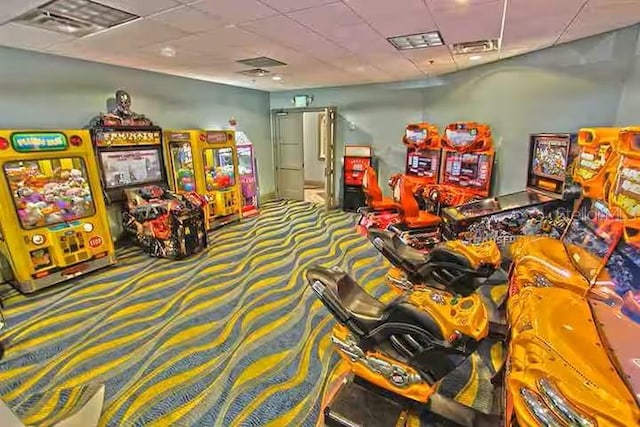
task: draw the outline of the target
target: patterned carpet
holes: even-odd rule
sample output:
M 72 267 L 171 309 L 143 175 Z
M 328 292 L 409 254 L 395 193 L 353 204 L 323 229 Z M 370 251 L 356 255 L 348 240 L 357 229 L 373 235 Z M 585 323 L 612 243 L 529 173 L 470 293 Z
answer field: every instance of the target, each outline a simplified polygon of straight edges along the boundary
M 105 383 L 106 395 L 101 421 L 102 426 L 172 425 L 177 426 L 314 426 L 319 415 L 321 397 L 328 376 L 337 363 L 328 335 L 334 321 L 308 289 L 302 274 L 310 264 L 337 265 L 353 274 L 373 295 L 385 294 L 384 275 L 388 266 L 371 246 L 354 231 L 355 216 L 338 211 L 328 212 L 312 204 L 299 202 L 270 202 L 259 217 L 211 233 L 208 252 L 180 262 L 149 258 L 133 248 L 119 252 L 119 265 L 74 282 L 50 289 L 29 298 L 3 287 L 7 328 L 0 337 L 10 346 L 0 366 L 0 396 L 27 423 L 47 426 L 85 401 L 89 390 Z

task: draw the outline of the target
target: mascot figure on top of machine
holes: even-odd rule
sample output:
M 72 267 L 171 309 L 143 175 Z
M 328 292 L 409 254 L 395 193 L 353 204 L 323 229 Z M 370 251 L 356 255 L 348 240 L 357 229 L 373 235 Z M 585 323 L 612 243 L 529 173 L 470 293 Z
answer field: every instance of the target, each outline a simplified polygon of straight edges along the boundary
M 508 275 L 500 267 L 500 252 L 494 240 L 478 245 L 443 242 L 426 255 L 402 244 L 389 232 L 370 230 L 373 242 L 396 267 L 404 269 L 408 291 L 387 304 L 375 299 L 347 274 L 339 270 L 314 267 L 306 271 L 309 285 L 340 324 L 333 329 L 332 340 L 351 379 L 341 382 L 339 390 L 328 399 L 324 412 L 325 422 L 342 426 L 408 426 L 428 411 L 464 426 L 554 426 L 623 427 L 640 425 L 640 372 L 638 368 L 640 255 L 633 232 L 640 195 L 637 189 L 640 152 L 640 128 L 623 129 L 615 148 L 621 158 L 615 173 L 609 175 L 608 194 L 594 194 L 584 201 L 590 214 L 574 216 L 562 240 L 539 236 L 519 237 L 511 247 L 513 262 Z

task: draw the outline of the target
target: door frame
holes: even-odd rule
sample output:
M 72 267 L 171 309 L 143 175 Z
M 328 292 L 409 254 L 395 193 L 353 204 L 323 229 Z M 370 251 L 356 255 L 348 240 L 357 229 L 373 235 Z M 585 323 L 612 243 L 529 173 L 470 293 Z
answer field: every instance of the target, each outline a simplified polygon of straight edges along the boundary
M 272 150 L 274 170 L 274 175 L 276 194 L 279 195 L 278 180 L 278 159 L 276 143 L 276 118 L 278 114 L 287 113 L 320 113 L 328 110 L 332 117 L 328 122 L 329 126 L 328 139 L 328 145 L 325 158 L 325 182 L 326 202 L 327 208 L 332 209 L 337 207 L 337 201 L 335 193 L 336 164 L 336 141 L 337 109 L 336 105 L 328 107 L 314 107 L 292 108 L 280 108 L 271 110 L 271 128 Z M 331 165 L 327 160 L 332 159 Z

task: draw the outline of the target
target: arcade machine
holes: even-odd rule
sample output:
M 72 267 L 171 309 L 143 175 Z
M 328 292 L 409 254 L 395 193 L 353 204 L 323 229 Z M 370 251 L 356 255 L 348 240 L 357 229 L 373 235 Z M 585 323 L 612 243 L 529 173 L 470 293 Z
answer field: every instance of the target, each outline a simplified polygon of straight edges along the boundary
M 3 207 L 0 211 L 0 266 L 3 278 L 17 287 L 22 292 L 29 293 L 113 264 L 116 260 L 105 204 L 101 196 L 100 181 L 89 132 L 85 130 L 0 130 L 0 156 L 5 184 L 0 186 L 0 199 Z
M 531 134 L 526 190 L 519 192 L 480 200 L 460 206 L 443 209 L 444 237 L 448 239 L 462 239 L 477 243 L 495 238 L 503 250 L 518 235 L 541 234 L 557 237 L 561 236 L 566 227 L 576 199 L 580 197 L 580 188 L 573 184 L 571 172 L 578 149 L 576 134 Z M 580 133 L 583 138 L 595 131 L 601 144 L 611 143 L 616 132 L 593 130 Z
M 204 207 L 206 225 L 207 231 L 228 223 L 240 219 L 238 191 L 236 183 L 237 179 L 235 153 L 233 141 L 234 131 L 173 130 L 169 130 L 164 133 L 170 187 L 175 192 L 182 194 L 195 192 L 199 195 Z
M 414 186 L 418 196 L 416 199 L 421 210 L 426 210 L 438 214 L 438 206 L 434 204 L 427 198 L 423 198 L 422 195 L 430 193 L 431 189 L 438 184 L 440 172 L 440 165 L 442 154 L 442 147 L 440 134 L 436 126 L 428 123 L 422 123 L 418 124 L 411 124 L 406 127 L 403 142 L 407 148 L 405 174 L 406 178 L 405 182 L 410 183 Z
M 371 146 L 345 146 L 345 153 L 343 161 L 343 210 L 348 211 L 357 211 L 361 208 L 366 206 L 366 198 L 363 187 L 363 181 L 367 168 L 372 165 L 373 154 Z
M 617 172 L 608 194 L 609 205 L 616 215 L 623 219 L 623 226 L 625 241 L 640 250 L 640 127 L 629 127 L 621 130 L 619 138 L 615 148 L 617 152 L 621 157 L 617 168 Z M 636 304 L 640 304 L 640 294 L 636 294 Z M 640 310 L 635 312 L 640 316 Z
M 240 182 L 242 199 L 242 209 L 243 217 L 250 217 L 259 214 L 259 190 L 257 170 L 257 162 L 253 145 L 251 141 L 243 131 L 236 131 L 235 136 L 238 161 L 238 170 L 240 178 Z
M 103 188 L 109 201 L 123 204 L 122 219 L 125 231 L 146 252 L 153 256 L 172 258 L 182 258 L 202 251 L 207 245 L 202 202 L 196 193 L 175 194 L 168 190 L 162 145 L 162 130 L 144 116 L 131 111 L 131 98 L 126 92 L 119 90 L 116 94 L 116 106 L 111 112 L 100 115 L 92 120 L 91 131 L 96 154 L 102 177 Z

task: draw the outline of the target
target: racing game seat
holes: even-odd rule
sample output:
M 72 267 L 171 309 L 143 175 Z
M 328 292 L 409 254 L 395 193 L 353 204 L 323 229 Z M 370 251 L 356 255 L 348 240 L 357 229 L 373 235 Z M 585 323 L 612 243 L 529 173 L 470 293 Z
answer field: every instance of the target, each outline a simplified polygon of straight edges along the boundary
M 368 206 L 375 210 L 397 210 L 398 206 L 396 202 L 392 199 L 383 197 L 382 191 L 378 183 L 378 179 L 377 174 L 374 168 L 370 166 L 368 166 L 364 174 L 362 184 Z
M 415 198 L 415 183 L 403 176 L 400 184 L 400 190 L 401 222 L 404 222 L 409 229 L 416 229 L 432 227 L 439 225 L 442 221 L 440 217 L 432 213 L 426 211 L 420 210 L 418 203 Z

